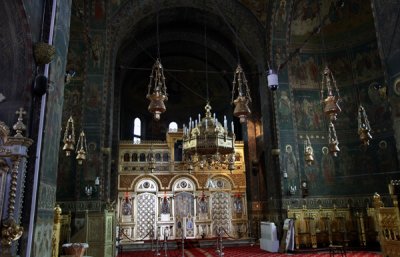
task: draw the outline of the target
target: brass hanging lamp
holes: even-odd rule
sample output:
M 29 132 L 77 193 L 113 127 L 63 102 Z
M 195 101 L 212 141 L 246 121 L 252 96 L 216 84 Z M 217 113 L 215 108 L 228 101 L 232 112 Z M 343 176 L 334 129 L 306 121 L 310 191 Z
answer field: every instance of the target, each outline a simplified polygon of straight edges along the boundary
M 163 66 L 158 58 L 153 66 L 148 87 L 148 92 L 146 97 L 151 101 L 148 107 L 149 112 L 153 114 L 154 119 L 158 121 L 160 119 L 160 115 L 166 111 L 166 108 L 164 102 L 168 100 L 167 94 L 166 90 L 167 90 L 165 82 L 165 77 L 163 71 Z
M 321 90 L 321 99 L 324 104 L 324 112 L 329 118 L 331 122 L 335 122 L 337 118 L 337 114 L 341 112 L 341 108 L 339 107 L 338 102 L 340 101 L 340 97 L 338 87 L 337 89 L 336 81 L 330 69 L 326 66 L 325 67 L 323 73 L 322 85 Z M 324 91 L 326 87 L 327 95 L 325 99 L 324 97 Z
M 358 111 L 358 131 L 359 137 L 364 146 L 368 146 L 369 144 L 369 142 L 372 138 L 371 132 L 371 128 L 364 108 L 362 105 L 360 105 Z
M 71 152 L 73 152 L 75 148 L 75 141 L 74 122 L 72 117 L 71 115 L 69 119 L 68 119 L 64 134 L 63 143 L 64 143 L 63 150 L 66 154 L 66 156 L 70 156 Z
M 79 165 L 81 165 L 84 163 L 82 162 L 86 160 L 87 151 L 87 147 L 86 138 L 84 131 L 82 130 L 79 137 L 77 144 L 77 149 L 76 154 L 77 152 L 76 159 L 77 160 Z
M 240 122 L 243 123 L 247 121 L 247 118 L 251 113 L 249 106 L 248 105 L 250 101 L 251 103 L 250 91 L 248 87 L 247 80 L 242 68 L 240 64 L 238 64 L 238 65 L 235 72 L 233 83 L 232 96 L 232 102 L 235 106 L 235 108 L 233 114 L 240 119 Z M 238 93 L 236 100 L 233 100 L 235 95 L 236 89 Z
M 314 159 L 314 154 L 310 139 L 309 138 L 307 134 L 306 139 L 304 142 L 304 156 L 306 164 L 309 166 L 313 165 L 315 160 Z
M 338 148 L 339 142 L 337 138 L 336 131 L 333 123 L 331 121 L 329 124 L 329 132 L 328 141 L 329 139 L 328 146 L 329 152 L 335 157 L 337 157 L 337 155 L 340 151 L 339 146 Z
M 161 62 L 160 51 L 159 28 L 159 10 L 157 10 L 156 22 L 156 26 L 157 32 L 156 30 L 157 44 L 157 53 L 158 57 L 154 65 L 153 65 L 149 83 L 148 88 L 148 92 L 146 97 L 151 101 L 148 107 L 149 112 L 153 114 L 153 116 L 156 121 L 160 120 L 160 115 L 166 111 L 166 107 L 164 101 L 168 100 L 167 94 L 167 90 L 163 68 Z M 159 5 L 157 8 L 159 9 Z

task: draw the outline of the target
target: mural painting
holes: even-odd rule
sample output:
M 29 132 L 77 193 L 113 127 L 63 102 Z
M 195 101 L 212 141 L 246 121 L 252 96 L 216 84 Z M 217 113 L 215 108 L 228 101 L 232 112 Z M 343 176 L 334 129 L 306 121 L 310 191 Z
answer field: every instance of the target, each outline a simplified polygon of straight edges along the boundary
M 278 101 L 277 99 L 278 105 L 278 111 L 279 123 L 283 130 L 284 129 L 290 129 L 293 127 L 292 122 L 292 102 L 289 98 L 289 92 L 281 89 L 278 93 Z
M 88 72 L 91 73 L 98 73 L 102 74 L 103 70 L 104 62 L 105 38 L 104 34 L 100 33 L 91 33 L 91 39 L 89 43 L 89 49 L 90 47 L 89 54 L 89 59 Z
M 299 54 L 292 58 L 290 62 L 290 67 L 288 68 L 289 74 L 289 79 L 291 86 L 295 89 L 320 89 L 322 68 L 318 56 L 313 54 Z
M 295 99 L 294 104 L 294 109 L 296 120 L 297 129 L 301 131 L 306 131 L 327 130 L 324 128 L 327 128 L 325 115 L 322 110 L 324 109 L 321 104 L 319 91 L 295 91 L 294 94 Z
M 292 42 L 303 42 L 314 29 L 320 24 L 322 19 L 326 17 L 322 31 L 324 35 L 326 43 L 342 44 L 343 38 L 349 30 L 355 31 L 358 30 L 365 30 L 365 27 L 369 26 L 373 26 L 373 19 L 370 5 L 364 4 L 362 0 L 348 0 L 343 7 L 337 6 L 335 0 L 323 1 L 322 5 L 317 1 L 308 0 L 306 1 L 300 1 L 296 7 L 292 23 Z M 320 41 L 320 39 L 313 38 L 314 41 Z M 355 33 L 358 35 L 363 35 L 363 33 Z M 368 37 L 371 35 L 364 35 Z

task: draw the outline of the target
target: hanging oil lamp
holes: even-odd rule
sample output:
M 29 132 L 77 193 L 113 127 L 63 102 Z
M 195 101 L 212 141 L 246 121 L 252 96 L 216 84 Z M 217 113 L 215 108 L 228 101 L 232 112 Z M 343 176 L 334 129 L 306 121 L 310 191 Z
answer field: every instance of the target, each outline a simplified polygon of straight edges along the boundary
M 234 116 L 239 117 L 241 123 L 242 123 L 246 122 L 247 118 L 251 113 L 250 109 L 248 105 L 251 101 L 250 92 L 245 74 L 240 64 L 238 64 L 238 65 L 235 72 L 233 83 L 232 96 L 232 102 L 235 106 L 234 113 L 233 111 Z M 237 99 L 233 100 L 236 90 L 238 93 Z
M 338 152 L 340 152 L 340 150 L 338 146 L 339 142 L 337 138 L 337 137 L 334 125 L 331 121 L 329 124 L 329 134 L 328 141 L 329 139 L 328 146 L 329 152 L 335 157 L 337 157 Z
M 305 161 L 308 166 L 310 166 L 314 164 L 314 157 L 313 148 L 312 148 L 310 140 L 308 136 L 307 135 L 307 139 L 304 142 L 304 155 Z
M 77 154 L 76 158 L 78 162 L 79 166 L 80 164 L 81 166 L 86 159 L 87 151 L 87 146 L 85 134 L 82 129 L 79 137 L 77 145 Z
M 166 108 L 164 102 L 168 100 L 167 93 L 166 94 L 167 87 L 166 89 L 165 79 L 161 63 L 158 58 L 153 66 L 148 87 L 148 92 L 146 97 L 151 101 L 148 107 L 149 112 L 153 114 L 154 119 L 158 121 L 160 119 L 160 115 L 166 111 Z
M 368 146 L 369 145 L 369 141 L 372 139 L 372 135 L 370 134 L 371 130 L 371 129 L 364 107 L 361 105 L 360 104 L 358 111 L 358 132 L 360 140 L 364 146 Z
M 340 99 L 339 91 L 336 84 L 336 80 L 335 80 L 333 75 L 329 68 L 326 66 L 323 72 L 323 75 L 321 91 L 321 100 L 324 104 L 324 112 L 329 118 L 331 122 L 335 122 L 337 118 L 337 114 L 341 112 L 341 108 L 339 107 L 338 103 Z M 324 91 L 326 87 L 327 95 L 325 99 L 324 97 Z
M 72 116 L 68 119 L 64 134 L 63 143 L 64 141 L 63 151 L 65 151 L 66 155 L 66 156 L 70 156 L 71 152 L 73 152 L 75 148 L 75 141 L 74 122 Z

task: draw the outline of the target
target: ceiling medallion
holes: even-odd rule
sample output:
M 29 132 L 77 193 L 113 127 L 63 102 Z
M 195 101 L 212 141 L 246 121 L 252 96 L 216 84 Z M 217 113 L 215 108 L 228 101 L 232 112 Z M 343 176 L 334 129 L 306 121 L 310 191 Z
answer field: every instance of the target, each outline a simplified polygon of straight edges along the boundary
M 226 116 L 224 119 L 224 125 L 218 122 L 218 120 L 215 115 L 211 116 L 211 106 L 207 103 L 205 107 L 206 112 L 205 117 L 201 118 L 200 113 L 198 119 L 194 121 L 190 118 L 188 128 L 184 124 L 183 147 L 183 157 L 189 171 L 190 173 L 197 165 L 200 169 L 209 168 L 216 168 L 223 165 L 227 165 L 227 168 L 231 171 L 235 169 L 235 158 L 234 154 L 235 138 L 233 121 L 231 124 L 232 130 L 228 132 Z

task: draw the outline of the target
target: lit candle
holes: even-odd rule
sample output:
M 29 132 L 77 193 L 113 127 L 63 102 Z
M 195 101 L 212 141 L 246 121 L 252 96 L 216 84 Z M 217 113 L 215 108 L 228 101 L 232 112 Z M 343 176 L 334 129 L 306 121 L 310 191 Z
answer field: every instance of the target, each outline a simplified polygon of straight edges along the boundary
M 227 120 L 225 115 L 224 118 L 224 129 L 227 130 Z

